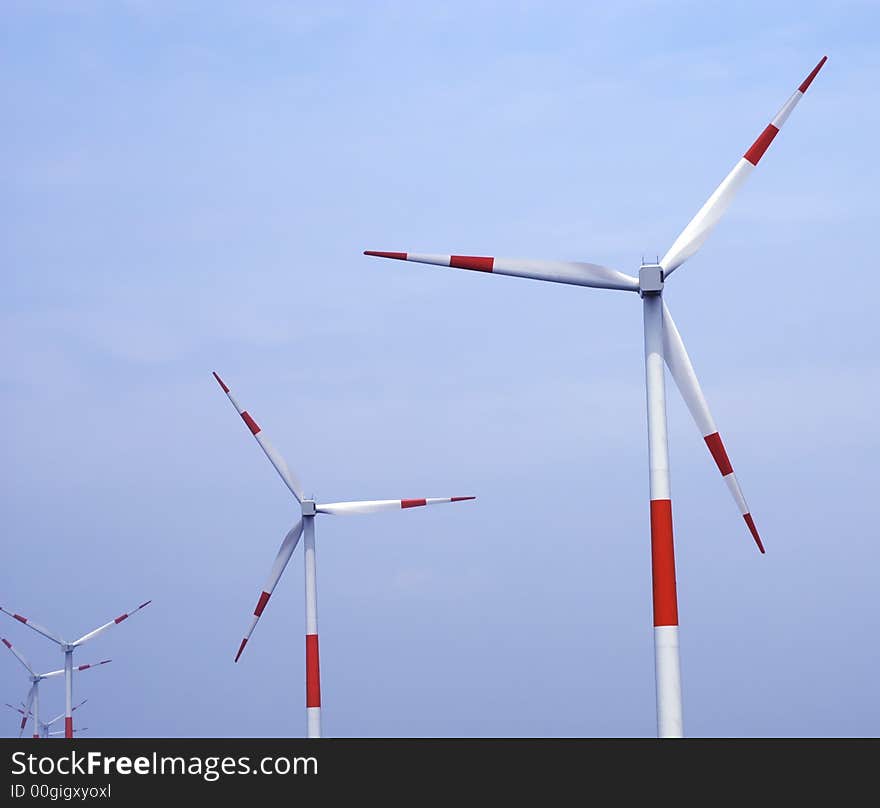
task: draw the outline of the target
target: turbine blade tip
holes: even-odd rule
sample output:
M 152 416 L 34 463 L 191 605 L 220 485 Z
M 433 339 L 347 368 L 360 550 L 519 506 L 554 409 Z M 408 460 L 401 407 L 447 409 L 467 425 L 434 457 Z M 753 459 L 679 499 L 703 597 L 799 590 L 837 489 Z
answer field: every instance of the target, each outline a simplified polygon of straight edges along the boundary
M 454 502 L 474 500 L 477 498 L 474 496 L 463 496 L 461 497 L 452 497 L 450 501 Z
M 407 253 L 403 252 L 376 251 L 370 250 L 365 250 L 363 255 L 375 257 L 380 257 L 401 260 L 407 260 Z
M 229 393 L 229 389 L 228 387 L 217 373 L 216 371 L 211 371 L 214 377 L 221 387 L 225 393 Z
M 816 76 L 827 60 L 827 55 L 823 55 L 821 59 L 811 72 L 798 88 L 801 93 L 805 93 Z
M 237 663 L 249 639 L 244 638 L 241 643 L 237 653 L 234 660 Z
M 763 554 L 765 554 L 765 549 L 756 527 L 753 519 L 750 513 L 745 513 L 743 517 L 749 529 L 751 534 L 754 539 L 759 550 Z

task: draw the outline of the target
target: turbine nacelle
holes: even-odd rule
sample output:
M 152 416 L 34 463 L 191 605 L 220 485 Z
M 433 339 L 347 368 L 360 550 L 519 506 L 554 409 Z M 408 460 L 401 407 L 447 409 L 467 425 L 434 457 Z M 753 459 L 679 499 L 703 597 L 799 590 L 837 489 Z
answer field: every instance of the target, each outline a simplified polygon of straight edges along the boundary
M 658 263 L 643 263 L 640 267 L 638 276 L 639 286 L 639 293 L 642 298 L 648 295 L 658 295 L 662 293 L 664 282 L 664 274 L 662 266 Z

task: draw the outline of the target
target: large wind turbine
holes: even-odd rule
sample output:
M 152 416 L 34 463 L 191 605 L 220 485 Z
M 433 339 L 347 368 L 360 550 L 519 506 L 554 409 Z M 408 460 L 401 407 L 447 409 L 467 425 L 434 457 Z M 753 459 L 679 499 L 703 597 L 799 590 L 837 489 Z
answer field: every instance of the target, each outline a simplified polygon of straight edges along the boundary
M 267 582 L 259 597 L 251 624 L 240 644 L 234 661 L 238 661 L 302 535 L 304 534 L 305 579 L 306 667 L 307 736 L 311 738 L 321 737 L 321 708 L 317 613 L 315 532 L 315 517 L 320 514 L 346 515 L 363 514 L 389 510 L 399 510 L 422 506 L 472 500 L 473 496 L 438 498 L 404 499 L 344 502 L 320 504 L 305 496 L 299 479 L 291 472 L 284 459 L 268 441 L 263 431 L 247 411 L 243 410 L 222 379 L 215 371 L 213 375 L 300 506 L 302 515 L 285 536 L 275 559 Z
M 652 561 L 655 659 L 658 734 L 662 737 L 677 737 L 683 735 L 677 607 L 663 365 L 665 361 L 761 553 L 765 550 L 681 338 L 662 296 L 665 282 L 675 270 L 698 250 L 716 225 L 826 61 L 823 57 L 675 240 L 659 264 L 642 264 L 637 278 L 611 269 L 590 263 L 469 256 L 366 251 L 367 255 L 589 287 L 639 292 L 643 307 L 650 484 L 650 514 Z
M 34 729 L 33 738 L 41 737 L 39 730 L 41 725 L 39 718 L 39 683 L 43 680 L 60 676 L 64 674 L 64 669 L 60 669 L 41 674 L 36 672 L 22 653 L 5 638 L 0 638 L 3 643 L 26 669 L 31 684 L 25 705 L 26 712 L 22 716 L 19 738 L 25 727 L 28 716 L 33 715 Z M 81 671 L 109 663 L 113 660 L 107 659 L 96 663 L 86 664 L 78 666 L 76 670 Z
M 98 636 L 114 626 L 119 624 L 138 611 L 148 605 L 152 601 L 146 601 L 128 613 L 124 613 L 81 637 L 73 642 L 68 642 L 59 635 L 17 613 L 12 612 L 1 606 L 0 611 L 12 617 L 30 628 L 60 646 L 64 654 L 64 670 L 51 673 L 52 676 L 64 672 L 65 682 L 66 708 L 65 713 L 65 738 L 72 738 L 74 732 L 72 714 L 73 690 L 73 670 L 83 671 L 93 665 L 83 665 L 75 668 L 73 664 L 73 654 L 76 648 Z M 4 640 L 8 647 L 22 660 L 21 656 L 16 652 L 8 642 Z M 109 660 L 96 664 L 105 664 Z

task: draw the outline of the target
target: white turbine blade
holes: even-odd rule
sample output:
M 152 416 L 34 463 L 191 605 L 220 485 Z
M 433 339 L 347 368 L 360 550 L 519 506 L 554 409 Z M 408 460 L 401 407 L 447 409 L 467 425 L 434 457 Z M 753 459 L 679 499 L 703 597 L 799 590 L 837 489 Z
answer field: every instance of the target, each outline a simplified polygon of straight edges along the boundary
M 476 498 L 472 496 L 463 496 L 465 497 L 408 499 L 345 502 L 321 504 L 316 506 L 316 512 L 321 513 L 340 515 L 363 514 L 389 510 L 398 510 L 422 506 L 472 500 Z
M 664 301 L 663 308 L 663 323 L 664 353 L 667 365 L 674 380 L 686 403 L 696 424 L 746 523 L 761 553 L 765 552 L 764 547 L 712 416 L 680 334 Z
M 20 725 L 19 738 L 21 738 L 28 719 L 31 714 L 31 707 L 33 703 L 38 685 L 34 681 L 29 691 L 23 716 Z
M 637 278 L 603 266 L 581 262 L 520 259 L 477 256 L 424 254 L 380 251 L 364 251 L 364 255 L 470 270 L 590 287 L 634 291 L 638 291 L 639 285 Z
M 129 612 L 124 613 L 105 624 L 88 633 L 75 641 L 72 645 L 78 646 L 98 636 L 107 630 L 122 622 L 138 611 L 144 608 L 152 602 L 148 600 Z
M 60 676 L 64 674 L 64 669 L 60 669 L 52 671 L 43 674 L 39 674 L 39 677 L 41 680 L 44 679 L 52 678 Z
M 8 610 L 0 605 L 0 611 L 19 621 L 38 633 L 60 645 L 64 645 L 65 641 L 61 637 L 42 626 L 17 613 Z
M 215 378 L 227 396 L 282 479 L 295 498 L 301 503 L 304 497 L 302 485 L 296 475 L 291 472 L 286 462 L 279 452 L 275 449 L 265 436 L 261 428 L 246 410 L 242 409 L 228 387 L 216 372 L 212 372 Z
M 65 718 L 66 713 L 62 711 L 62 712 L 49 721 L 43 725 L 47 727 L 52 725 Z M 89 699 L 84 699 L 79 703 L 71 708 L 71 713 L 74 712 L 86 703 Z
M 61 736 L 65 734 L 64 730 L 60 730 L 58 731 L 53 731 L 48 733 L 49 736 Z M 79 734 L 84 732 L 88 730 L 88 727 L 82 727 L 80 728 L 76 728 L 73 730 L 74 734 Z
M 242 640 L 234 661 L 238 661 L 266 606 L 296 547 L 303 531 L 303 524 L 301 518 L 286 535 L 281 545 L 274 561 L 266 584 L 259 598 L 250 627 Z
M 32 676 L 36 675 L 32 667 L 25 657 L 15 648 L 13 646 L 10 641 L 5 638 L 2 638 L 2 642 L 13 654 Z
M 764 130 L 681 233 L 659 263 L 667 277 L 699 249 L 728 208 L 737 192 L 754 169 L 769 146 L 828 58 L 823 56 L 818 64 L 786 102 L 772 121 Z

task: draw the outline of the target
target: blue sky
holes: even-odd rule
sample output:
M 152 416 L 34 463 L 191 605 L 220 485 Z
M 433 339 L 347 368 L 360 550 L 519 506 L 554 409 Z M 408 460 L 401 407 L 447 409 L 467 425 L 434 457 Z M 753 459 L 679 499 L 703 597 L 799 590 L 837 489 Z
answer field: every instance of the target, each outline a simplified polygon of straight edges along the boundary
M 878 735 L 877 457 L 878 335 L 870 278 L 877 215 L 878 11 L 873 3 L 814 4 L 584 3 L 84 3 L 10 3 L 5 7 L 0 72 L 4 108 L 0 209 L 4 543 L 0 604 L 75 636 L 150 597 L 155 602 L 81 655 L 115 661 L 76 680 L 83 722 L 100 736 L 299 735 L 304 732 L 303 558 L 298 550 L 240 663 L 231 662 L 279 543 L 296 515 L 295 504 L 210 376 L 218 370 L 319 500 L 477 494 L 476 503 L 351 519 L 327 517 L 318 523 L 318 580 L 325 733 L 334 736 L 649 736 L 655 734 L 642 340 L 637 297 L 365 258 L 363 248 L 580 259 L 635 273 L 642 256 L 660 255 L 823 53 L 830 60 L 707 245 L 668 283 L 667 295 L 769 552 L 759 557 L 677 393 L 668 395 L 686 731 L 692 735 Z M 9 620 L 2 631 L 42 669 L 60 662 L 49 643 Z M 0 665 L 2 702 L 23 699 L 28 684 L 11 654 Z M 63 709 L 63 689 L 50 681 L 42 693 L 46 713 Z

